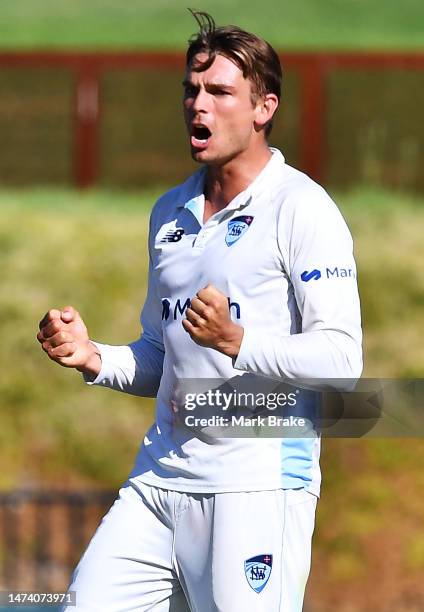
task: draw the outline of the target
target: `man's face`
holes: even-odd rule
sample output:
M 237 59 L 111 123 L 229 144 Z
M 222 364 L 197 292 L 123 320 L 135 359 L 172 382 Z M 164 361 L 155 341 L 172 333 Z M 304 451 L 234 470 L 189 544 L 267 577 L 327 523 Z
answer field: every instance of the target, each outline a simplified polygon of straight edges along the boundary
M 200 72 L 192 71 L 189 66 L 186 71 L 184 83 L 184 116 L 190 140 L 192 157 L 196 161 L 209 164 L 224 164 L 253 145 L 255 108 L 252 104 L 252 92 L 250 80 L 244 78 L 242 72 L 235 63 L 223 56 L 217 55 L 213 63 L 207 70 Z M 201 53 L 194 57 L 194 61 L 204 62 L 208 58 L 207 54 Z

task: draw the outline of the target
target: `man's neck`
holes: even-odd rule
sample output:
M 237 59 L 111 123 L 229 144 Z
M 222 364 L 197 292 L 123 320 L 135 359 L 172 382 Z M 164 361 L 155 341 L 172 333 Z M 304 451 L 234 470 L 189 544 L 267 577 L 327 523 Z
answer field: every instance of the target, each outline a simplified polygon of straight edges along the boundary
M 267 145 L 254 155 L 244 156 L 240 156 L 221 166 L 208 165 L 205 187 L 205 200 L 204 223 L 212 215 L 226 207 L 237 195 L 245 190 L 256 178 L 267 164 L 272 155 Z

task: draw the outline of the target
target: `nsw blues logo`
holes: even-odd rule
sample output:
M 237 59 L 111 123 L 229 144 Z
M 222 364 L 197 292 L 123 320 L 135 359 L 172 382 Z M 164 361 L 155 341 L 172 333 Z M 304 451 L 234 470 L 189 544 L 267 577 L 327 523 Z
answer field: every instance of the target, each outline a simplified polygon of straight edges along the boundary
M 246 560 L 244 563 L 244 571 L 249 585 L 255 592 L 260 593 L 264 588 L 269 580 L 272 568 L 272 562 L 273 556 L 269 553 L 264 555 L 259 555 Z
M 225 239 L 227 246 L 230 246 L 236 242 L 247 230 L 253 221 L 253 217 L 251 216 L 242 215 L 232 219 L 228 222 L 228 226 L 227 233 Z

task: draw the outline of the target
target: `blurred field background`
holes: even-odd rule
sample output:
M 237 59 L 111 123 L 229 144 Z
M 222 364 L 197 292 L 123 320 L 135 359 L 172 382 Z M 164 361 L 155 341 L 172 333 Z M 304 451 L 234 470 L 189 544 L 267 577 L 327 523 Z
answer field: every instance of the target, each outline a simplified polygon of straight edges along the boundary
M 157 0 L 153 3 L 146 0 L 133 0 L 128 3 L 119 3 L 115 0 L 63 0 L 59 3 L 49 0 L 16 0 L 12 2 L 0 0 L 0 35 L 2 48 L 91 48 L 118 49 L 139 48 L 182 49 L 192 30 L 190 21 L 187 17 L 186 7 L 191 5 L 184 0 Z M 299 0 L 295 3 L 270 0 L 261 11 L 255 2 L 239 0 L 205 0 L 192 7 L 210 12 L 222 23 L 233 23 L 256 32 L 277 47 L 304 49 L 388 49 L 422 49 L 423 6 L 419 0 L 406 0 L 401 4 L 392 0 L 324 0 L 318 3 L 314 0 Z
M 98 188 L 82 192 L 72 189 L 72 76 L 58 69 L 0 70 L 0 131 L 3 143 L 0 153 L 0 259 L 3 273 L 0 288 L 0 394 L 0 489 L 37 488 L 117 488 L 127 475 L 140 442 L 153 417 L 153 402 L 84 386 L 79 375 L 50 363 L 35 341 L 38 319 L 52 306 L 76 305 L 84 317 L 94 339 L 112 344 L 129 342 L 139 336 L 138 318 L 146 287 L 146 248 L 148 213 L 158 194 L 194 167 L 181 153 L 186 141 L 178 110 L 180 74 L 174 73 L 114 71 L 102 77 L 101 90 L 105 105 L 101 123 L 101 169 Z M 335 74 L 329 83 L 330 99 L 326 132 L 329 169 L 325 185 L 339 205 L 354 235 L 364 322 L 365 377 L 424 377 L 424 349 L 420 334 L 424 326 L 424 207 L 423 142 L 424 72 L 395 70 L 383 73 L 373 71 Z M 324 485 L 318 513 L 312 574 L 308 590 L 308 612 L 417 612 L 424 609 L 423 461 L 424 447 L 421 439 L 324 440 L 322 461 Z M 127 4 L 98 0 L 55 3 L 47 0 L 0 2 L 0 46 L 4 49 L 182 49 L 195 28 L 183 2 L 133 0 Z M 390 0 L 306 0 L 284 5 L 274 0 L 260 11 L 254 2 L 202 2 L 220 24 L 232 22 L 263 35 L 279 49 L 423 50 L 424 4 L 411 0 L 401 5 Z M 299 90 L 296 75 L 288 73 L 283 109 L 270 142 L 282 148 L 290 164 L 298 162 Z

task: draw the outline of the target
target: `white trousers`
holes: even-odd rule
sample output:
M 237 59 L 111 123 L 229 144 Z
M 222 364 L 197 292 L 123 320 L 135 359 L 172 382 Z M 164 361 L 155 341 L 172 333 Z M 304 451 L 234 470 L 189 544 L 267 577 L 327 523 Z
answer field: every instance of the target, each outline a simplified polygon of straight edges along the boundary
M 118 498 L 102 521 L 74 572 L 69 590 L 76 591 L 76 607 L 67 607 L 65 612 L 148 612 L 301 612 L 305 587 L 310 570 L 311 546 L 317 498 L 303 489 L 211 494 L 194 494 L 177 492 L 129 482 L 120 489 Z

